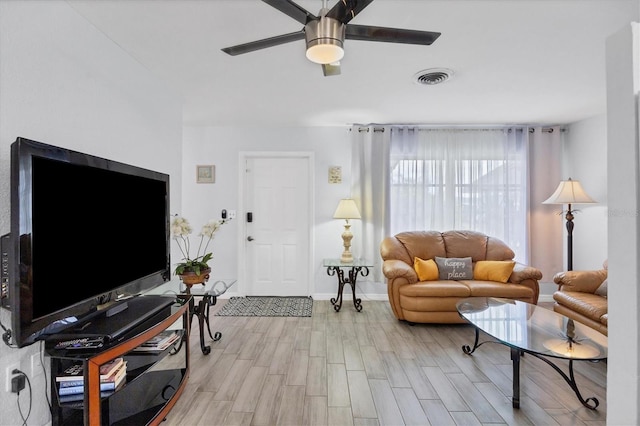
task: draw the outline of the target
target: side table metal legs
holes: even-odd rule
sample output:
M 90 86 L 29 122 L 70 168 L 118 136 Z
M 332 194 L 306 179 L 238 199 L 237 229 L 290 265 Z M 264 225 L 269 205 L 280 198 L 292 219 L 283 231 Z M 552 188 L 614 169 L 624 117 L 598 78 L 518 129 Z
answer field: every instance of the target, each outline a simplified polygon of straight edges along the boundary
M 209 315 L 210 307 L 211 305 L 215 305 L 217 300 L 216 296 L 205 294 L 199 302 L 197 307 L 194 307 L 193 313 L 191 318 L 193 318 L 193 314 L 197 315 L 198 319 L 199 329 L 200 344 L 203 354 L 207 355 L 211 352 L 211 347 L 205 344 L 204 328 L 206 320 L 206 326 L 209 336 L 213 341 L 217 341 L 221 339 L 222 335 L 219 331 L 212 334 L 210 327 Z
M 208 294 L 203 295 L 196 306 L 194 298 L 188 293 L 182 297 L 189 297 L 189 309 L 190 313 L 189 318 L 189 327 L 192 327 L 194 314 L 198 319 L 200 344 L 203 355 L 207 355 L 211 352 L 211 348 L 209 345 L 205 345 L 205 339 L 204 330 L 206 325 L 207 330 L 210 337 L 213 341 L 219 341 L 223 335 L 219 332 L 212 333 L 210 326 L 210 315 L 209 317 L 210 306 L 215 305 L 218 297 Z
M 346 284 L 350 284 L 352 289 L 354 306 L 359 313 L 362 310 L 361 299 L 356 297 L 356 279 L 358 274 L 364 277 L 369 274 L 369 269 L 365 266 L 354 266 L 349 268 L 348 278 L 345 278 L 343 269 L 339 266 L 328 266 L 327 271 L 328 275 L 332 276 L 336 275 L 338 279 L 338 292 L 336 298 L 331 298 L 330 300 L 333 305 L 336 312 L 340 311 L 342 305 L 344 285 Z

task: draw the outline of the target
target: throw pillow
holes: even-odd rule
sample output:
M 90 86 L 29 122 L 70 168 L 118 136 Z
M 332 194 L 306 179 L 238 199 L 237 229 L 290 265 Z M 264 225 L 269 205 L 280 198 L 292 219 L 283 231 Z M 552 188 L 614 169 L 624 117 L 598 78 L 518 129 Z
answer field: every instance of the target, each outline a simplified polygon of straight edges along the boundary
M 473 279 L 472 259 L 471 257 L 461 258 L 449 258 L 435 257 L 435 261 L 437 265 L 439 273 L 439 280 L 469 280 Z
M 433 259 L 425 260 L 414 256 L 414 268 L 417 274 L 420 281 L 425 281 L 438 280 L 439 276 L 438 267 Z
M 602 283 L 596 290 L 594 293 L 594 294 L 599 295 L 603 297 L 607 298 L 608 290 L 608 283 L 607 285 L 608 280 L 606 280 L 602 282 Z
M 515 266 L 515 261 L 477 261 L 474 270 L 474 279 L 478 280 L 493 281 L 504 283 L 507 282 Z

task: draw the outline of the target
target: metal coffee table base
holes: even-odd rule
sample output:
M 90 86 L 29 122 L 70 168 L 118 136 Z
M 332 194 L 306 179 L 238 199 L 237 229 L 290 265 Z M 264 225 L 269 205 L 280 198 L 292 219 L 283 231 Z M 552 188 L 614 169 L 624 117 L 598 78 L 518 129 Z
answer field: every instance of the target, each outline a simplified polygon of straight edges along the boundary
M 587 408 L 594 410 L 599 406 L 598 398 L 592 397 L 584 399 L 579 390 L 574 375 L 572 359 L 568 360 L 569 366 L 569 375 L 562 371 L 558 366 L 542 355 L 516 348 L 499 341 L 487 341 L 479 342 L 479 329 L 475 326 L 475 340 L 473 348 L 463 344 L 462 349 L 465 354 L 470 355 L 479 347 L 485 343 L 497 343 L 509 347 L 511 352 L 511 358 L 513 366 L 513 388 L 512 405 L 515 409 L 520 407 L 520 359 L 523 354 L 527 353 L 545 362 L 558 372 L 569 385 L 576 395 L 579 401 Z M 590 361 L 594 363 L 599 361 Z

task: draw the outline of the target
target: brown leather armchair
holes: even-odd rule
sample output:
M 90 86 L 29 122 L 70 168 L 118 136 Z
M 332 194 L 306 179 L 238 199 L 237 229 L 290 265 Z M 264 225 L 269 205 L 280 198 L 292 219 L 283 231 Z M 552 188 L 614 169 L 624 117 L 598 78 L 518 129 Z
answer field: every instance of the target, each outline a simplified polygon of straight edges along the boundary
M 398 319 L 416 323 L 465 323 L 456 310 L 456 303 L 463 298 L 475 296 L 510 298 L 537 304 L 539 293 L 538 280 L 542 278 L 541 270 L 516 263 L 513 270 L 506 283 L 482 280 L 442 280 L 420 281 L 413 265 L 415 256 L 422 259 L 471 257 L 474 265 L 479 261 L 492 260 L 499 261 L 512 260 L 515 254 L 505 243 L 498 239 L 475 231 L 453 230 L 444 232 L 434 231 L 420 231 L 404 232 L 384 239 L 380 246 L 380 253 L 383 260 L 383 273 L 386 278 L 389 300 L 394 314 Z
M 595 270 L 568 271 L 557 273 L 554 277 L 554 282 L 560 287 L 553 295 L 554 301 L 554 311 L 577 321 L 599 331 L 608 336 L 608 312 L 607 289 L 608 266 L 606 260 L 603 265 L 603 269 Z

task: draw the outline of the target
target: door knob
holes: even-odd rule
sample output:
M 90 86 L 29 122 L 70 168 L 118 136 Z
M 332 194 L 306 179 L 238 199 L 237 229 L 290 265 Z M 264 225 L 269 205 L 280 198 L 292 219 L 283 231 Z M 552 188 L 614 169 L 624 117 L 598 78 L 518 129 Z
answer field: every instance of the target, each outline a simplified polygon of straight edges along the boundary
M 248 236 L 247 239 L 247 241 L 252 241 L 255 239 L 251 236 Z

